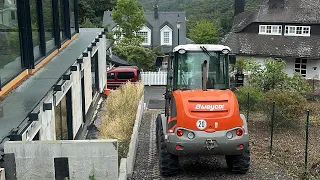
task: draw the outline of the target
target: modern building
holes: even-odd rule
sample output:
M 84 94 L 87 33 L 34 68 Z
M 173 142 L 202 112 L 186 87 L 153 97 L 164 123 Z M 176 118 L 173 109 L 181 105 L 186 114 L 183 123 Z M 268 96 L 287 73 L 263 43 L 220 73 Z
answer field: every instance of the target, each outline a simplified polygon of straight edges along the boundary
M 320 66 L 320 1 L 308 0 L 262 0 L 260 6 L 256 9 L 244 11 L 245 0 L 235 0 L 235 17 L 233 26 L 230 32 L 224 38 L 221 43 L 229 46 L 238 57 L 253 58 L 259 62 L 263 62 L 267 58 L 281 58 L 285 60 L 287 64 L 286 72 L 291 76 L 295 72 L 301 73 L 305 78 L 319 78 L 320 72 L 319 70 Z
M 106 58 L 108 48 L 112 46 L 113 41 L 106 39 L 104 29 L 97 28 L 89 29 L 79 29 L 78 20 L 78 0 L 43 0 L 31 1 L 0 0 L 0 12 L 2 18 L 0 22 L 0 69 L 1 73 L 0 106 L 0 157 L 3 143 L 7 141 L 58 140 L 66 140 L 83 139 L 96 107 L 106 86 Z M 17 14 L 16 19 L 11 18 L 7 19 L 8 7 Z M 5 163 L 0 160 L 0 168 Z

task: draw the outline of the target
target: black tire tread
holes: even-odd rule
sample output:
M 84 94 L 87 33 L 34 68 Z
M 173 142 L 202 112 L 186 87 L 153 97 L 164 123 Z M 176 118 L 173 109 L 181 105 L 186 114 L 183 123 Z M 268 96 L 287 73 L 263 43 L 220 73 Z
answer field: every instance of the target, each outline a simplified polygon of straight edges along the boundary
M 179 160 L 178 156 L 171 154 L 167 151 L 167 146 L 164 139 L 163 129 L 162 128 L 161 123 L 159 123 L 158 139 L 157 143 L 159 148 L 159 166 L 160 174 L 163 176 L 168 176 L 175 175 L 179 173 Z
M 250 164 L 250 149 L 251 148 L 247 147 L 244 152 L 243 154 L 239 155 L 231 155 L 225 156 L 227 165 L 230 172 L 237 174 L 245 174 L 249 170 Z

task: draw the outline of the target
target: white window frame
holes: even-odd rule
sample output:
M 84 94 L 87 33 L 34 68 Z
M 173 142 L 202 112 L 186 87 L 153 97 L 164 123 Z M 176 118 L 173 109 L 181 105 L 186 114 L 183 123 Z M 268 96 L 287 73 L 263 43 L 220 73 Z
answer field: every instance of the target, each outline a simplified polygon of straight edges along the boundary
M 284 35 L 287 36 L 310 36 L 311 32 L 311 26 L 298 26 L 286 25 L 285 27 L 285 31 Z M 299 33 L 300 32 L 302 33 Z
M 173 46 L 172 45 L 172 38 L 173 40 L 172 36 L 173 32 L 172 34 L 173 30 L 168 26 L 166 24 L 163 28 L 162 27 L 160 31 L 161 45 Z M 169 33 L 169 41 L 168 43 L 164 41 L 164 33 Z
M 264 35 L 282 35 L 282 25 L 259 25 L 259 34 Z
M 147 38 L 146 42 L 142 42 L 141 45 L 150 46 L 151 44 L 151 29 L 146 26 L 143 26 L 141 30 L 138 31 L 141 32 L 146 32 L 147 34 Z
M 307 67 L 308 59 L 304 58 L 297 58 L 295 59 L 294 68 L 294 72 L 298 72 L 299 73 L 303 76 L 306 77 L 307 73 Z M 303 69 L 305 72 L 306 73 L 302 73 Z M 305 66 L 305 68 L 302 68 L 302 66 Z M 295 67 L 298 65 L 299 65 L 299 67 Z M 297 62 L 298 61 L 300 62 Z M 304 61 L 306 62 L 303 62 Z

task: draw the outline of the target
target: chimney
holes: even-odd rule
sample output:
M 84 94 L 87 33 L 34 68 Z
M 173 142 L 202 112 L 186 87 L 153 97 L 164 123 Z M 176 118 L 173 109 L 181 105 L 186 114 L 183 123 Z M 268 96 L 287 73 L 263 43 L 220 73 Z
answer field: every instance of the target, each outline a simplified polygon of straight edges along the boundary
M 243 12 L 244 12 L 245 8 L 245 0 L 235 0 L 234 7 L 235 7 L 234 16 L 235 16 Z
M 158 10 L 158 4 L 155 4 L 154 9 L 154 18 L 157 19 L 158 19 L 159 15 Z

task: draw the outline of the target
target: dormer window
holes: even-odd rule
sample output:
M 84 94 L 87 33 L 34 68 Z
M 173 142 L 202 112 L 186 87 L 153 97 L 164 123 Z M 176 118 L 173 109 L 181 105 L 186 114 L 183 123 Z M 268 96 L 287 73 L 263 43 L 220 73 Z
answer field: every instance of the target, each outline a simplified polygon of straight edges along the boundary
M 172 30 L 169 26 L 165 25 L 160 31 L 161 37 L 161 45 L 173 46 L 172 45 Z
M 152 45 L 151 44 L 151 29 L 146 26 L 143 26 L 143 28 L 135 34 L 138 36 L 142 37 L 143 39 L 143 41 L 141 45 L 148 46 Z
M 282 26 L 280 25 L 260 25 L 259 28 L 259 34 L 266 35 L 282 35 Z
M 310 31 L 311 27 L 309 26 L 285 26 L 285 34 L 283 35 L 288 36 L 310 36 Z

